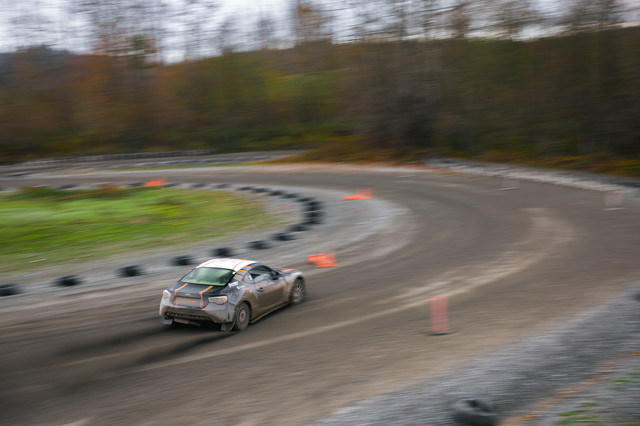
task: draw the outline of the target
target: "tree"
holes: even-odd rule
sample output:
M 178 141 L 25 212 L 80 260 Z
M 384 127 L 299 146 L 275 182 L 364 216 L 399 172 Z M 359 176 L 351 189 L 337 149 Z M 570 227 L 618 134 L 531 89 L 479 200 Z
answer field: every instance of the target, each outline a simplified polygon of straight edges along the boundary
M 330 18 L 328 14 L 322 11 L 320 7 L 309 0 L 297 0 L 293 3 L 292 16 L 292 23 L 294 39 L 297 45 L 321 42 L 330 42 L 332 37 L 330 25 Z

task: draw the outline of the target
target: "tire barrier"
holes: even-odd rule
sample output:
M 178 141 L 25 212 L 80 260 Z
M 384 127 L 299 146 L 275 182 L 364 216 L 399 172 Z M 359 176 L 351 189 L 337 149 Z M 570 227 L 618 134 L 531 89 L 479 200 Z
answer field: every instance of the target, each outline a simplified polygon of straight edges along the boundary
M 308 231 L 310 226 L 322 223 L 322 203 L 314 198 L 310 197 L 302 197 L 296 193 L 291 193 L 281 190 L 273 190 L 262 187 L 244 186 L 236 189 L 244 191 L 252 191 L 256 193 L 266 193 L 271 196 L 278 196 L 296 201 L 305 204 L 300 205 L 304 218 L 302 222 L 290 226 L 284 231 L 272 234 L 269 239 L 275 241 L 287 241 L 294 240 L 300 237 L 294 233 Z M 139 265 L 130 265 L 119 268 L 116 272 L 119 277 L 126 278 L 144 275 L 143 268 Z M 83 279 L 77 275 L 68 275 L 54 279 L 53 284 L 62 287 L 70 287 L 79 285 L 83 283 Z M 170 259 L 169 264 L 173 266 L 189 266 L 197 263 L 192 256 L 180 255 Z M 20 294 L 19 285 L 11 283 L 0 285 L 0 297 Z M 211 257 L 233 257 L 235 253 L 232 247 L 219 247 L 211 250 Z M 271 248 L 272 244 L 267 240 L 255 240 L 247 243 L 247 248 L 255 250 L 263 250 Z M 119 187 L 128 188 L 144 187 L 146 182 L 134 182 L 126 184 L 118 184 Z M 197 188 L 207 187 L 206 183 L 196 183 L 192 184 L 185 184 L 184 187 Z M 182 185 L 176 182 L 167 182 L 163 180 L 161 186 L 166 187 L 174 187 Z M 62 184 L 57 189 L 70 189 L 77 188 L 77 184 Z M 209 187 L 228 188 L 229 184 L 221 183 Z M 108 187 L 116 187 L 115 184 L 103 184 L 95 185 L 99 188 Z
M 129 265 L 131 266 L 126 266 L 119 269 L 118 273 L 120 277 L 131 277 L 138 276 L 143 274 L 141 267 L 137 265 Z
M 172 258 L 170 264 L 174 266 L 186 266 L 195 264 L 197 262 L 194 262 L 193 258 L 187 255 L 181 255 Z
M 232 248 L 226 247 L 221 247 L 213 250 L 211 254 L 215 257 L 233 257 L 234 253 Z
M 306 211 L 305 217 L 307 220 L 312 219 L 320 219 L 323 217 L 323 213 L 320 211 L 308 211 L 307 213 Z
M 590 190 L 601 191 L 614 191 L 640 187 L 640 180 L 632 178 L 623 179 L 605 176 L 574 172 L 560 171 L 553 171 L 523 167 L 484 163 L 477 163 L 458 160 L 432 158 L 425 160 L 427 166 L 438 169 L 445 169 L 478 175 L 507 178 L 514 180 L 520 180 L 546 183 Z
M 55 284 L 58 286 L 66 287 L 75 286 L 81 284 L 82 280 L 78 276 L 74 275 L 67 275 L 69 276 L 64 276 L 59 278 L 55 280 Z
M 274 240 L 279 241 L 287 241 L 292 240 L 296 238 L 293 234 L 286 232 L 279 232 L 274 234 L 270 237 Z
M 261 240 L 253 240 L 255 241 L 250 241 L 248 244 L 248 248 L 256 250 L 262 250 L 270 248 L 270 246 L 267 241 Z
M 478 426 L 492 426 L 497 424 L 497 417 L 493 407 L 489 402 L 478 398 L 466 398 L 455 401 L 453 404 L 454 416 L 456 419 L 464 424 Z
M 294 224 L 296 225 L 292 225 L 288 228 L 288 232 L 302 232 L 307 230 L 308 228 L 308 226 L 304 224 Z
M 318 211 L 322 209 L 322 207 L 320 204 L 316 203 L 310 204 L 312 203 L 307 203 L 305 207 L 305 210 L 308 212 Z
M 18 285 L 14 283 L 10 283 L 8 284 L 4 284 L 0 285 L 0 297 L 11 296 L 20 293 Z
M 306 225 L 315 225 L 320 224 L 322 223 L 322 219 L 319 217 L 307 217 L 307 218 L 304 223 Z
M 16 162 L 12 164 L 34 165 L 45 164 L 88 162 L 139 159 L 152 159 L 166 157 L 193 156 L 215 155 L 218 151 L 210 149 L 208 150 L 201 150 L 173 151 L 150 153 L 146 152 L 138 153 L 129 153 L 102 155 L 67 157 L 58 157 L 46 159 L 23 161 L 25 162 Z

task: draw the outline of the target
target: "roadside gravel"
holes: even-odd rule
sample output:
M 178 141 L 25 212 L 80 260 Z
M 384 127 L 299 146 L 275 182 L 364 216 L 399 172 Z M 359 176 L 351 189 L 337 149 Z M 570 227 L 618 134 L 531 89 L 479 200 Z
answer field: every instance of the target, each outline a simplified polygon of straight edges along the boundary
M 492 402 L 501 424 L 527 424 L 536 425 L 585 424 L 578 411 L 586 411 L 595 424 L 614 425 L 640 425 L 640 301 L 637 297 L 640 292 L 640 282 L 613 298 L 577 316 L 556 329 L 515 345 L 488 358 L 479 360 L 464 368 L 447 372 L 438 378 L 411 389 L 362 401 L 356 405 L 339 411 L 315 425 L 457 425 L 451 403 L 470 396 Z M 447 339 L 446 335 L 433 338 Z

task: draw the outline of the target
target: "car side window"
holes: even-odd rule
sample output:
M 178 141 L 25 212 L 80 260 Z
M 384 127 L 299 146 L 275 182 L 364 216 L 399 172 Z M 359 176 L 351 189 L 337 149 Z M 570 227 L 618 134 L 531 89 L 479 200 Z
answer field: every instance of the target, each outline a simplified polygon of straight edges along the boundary
M 267 267 L 263 266 L 258 266 L 252 269 L 251 268 L 250 274 L 252 277 L 254 282 L 259 282 L 271 279 L 271 273 L 269 269 Z

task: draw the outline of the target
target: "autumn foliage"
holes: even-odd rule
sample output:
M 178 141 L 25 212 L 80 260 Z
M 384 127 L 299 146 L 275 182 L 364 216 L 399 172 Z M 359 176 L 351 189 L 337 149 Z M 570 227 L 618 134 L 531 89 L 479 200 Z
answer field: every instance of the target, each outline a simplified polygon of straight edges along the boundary
M 407 37 L 401 29 L 372 34 L 361 31 L 360 36 L 337 42 L 327 30 L 328 18 L 304 2 L 298 2 L 295 44 L 246 50 L 228 48 L 217 54 L 173 62 L 160 61 L 153 53 L 153 40 L 134 36 L 125 50 L 94 49 L 92 54 L 75 54 L 42 46 L 24 48 L 0 55 L 0 161 L 81 154 L 209 148 L 220 151 L 293 148 L 315 148 L 332 159 L 403 158 L 426 154 L 469 156 L 501 161 L 587 157 L 624 162 L 628 170 L 638 170 L 640 150 L 640 26 L 586 26 L 539 37 L 518 37 L 523 28 L 504 25 L 501 31 L 485 37 L 471 34 L 461 8 L 453 9 L 452 27 L 446 37 Z

